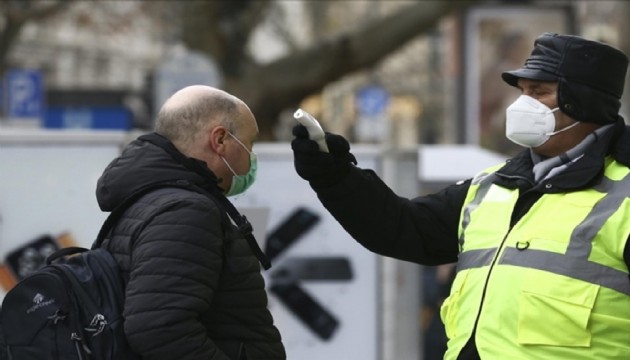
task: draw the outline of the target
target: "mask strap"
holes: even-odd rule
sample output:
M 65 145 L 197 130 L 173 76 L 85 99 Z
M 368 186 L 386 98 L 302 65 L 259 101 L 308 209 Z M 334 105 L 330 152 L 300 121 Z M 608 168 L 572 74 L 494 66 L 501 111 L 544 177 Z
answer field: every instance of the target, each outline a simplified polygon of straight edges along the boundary
M 228 134 L 235 140 L 250 154 L 252 154 L 252 150 L 251 152 L 238 138 L 229 131 L 228 130 Z
M 223 161 L 232 173 L 234 176 L 238 176 L 233 169 L 222 155 L 221 157 L 222 161 Z
M 564 128 L 557 131 L 552 132 L 548 133 L 547 133 L 544 135 L 551 136 L 552 136 L 570 129 L 578 125 L 581 122 L 576 122 Z

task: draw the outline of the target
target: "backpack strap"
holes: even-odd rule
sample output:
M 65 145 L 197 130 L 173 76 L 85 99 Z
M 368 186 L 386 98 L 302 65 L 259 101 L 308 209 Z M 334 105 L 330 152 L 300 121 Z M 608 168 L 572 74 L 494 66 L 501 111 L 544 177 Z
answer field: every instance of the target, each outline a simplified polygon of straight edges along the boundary
M 223 193 L 210 193 L 204 189 L 195 185 L 191 185 L 192 188 L 199 192 L 204 193 L 208 196 L 218 200 L 219 205 L 224 209 L 236 225 L 239 232 L 247 241 L 250 248 L 265 270 L 268 270 L 271 266 L 270 261 L 259 246 L 253 234 L 253 227 L 246 217 L 238 212 L 238 211 Z
M 64 247 L 56 251 L 50 255 L 46 258 L 46 265 L 50 265 L 52 263 L 56 260 L 63 257 L 80 253 L 88 251 L 86 248 L 70 246 L 71 247 Z

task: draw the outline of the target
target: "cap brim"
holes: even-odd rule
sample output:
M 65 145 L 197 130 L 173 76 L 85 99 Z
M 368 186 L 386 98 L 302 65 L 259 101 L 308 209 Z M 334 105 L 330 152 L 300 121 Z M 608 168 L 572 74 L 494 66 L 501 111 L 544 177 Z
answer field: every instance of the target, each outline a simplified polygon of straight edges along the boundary
M 517 70 L 503 72 L 501 75 L 503 80 L 507 83 L 512 86 L 517 86 L 517 82 L 519 78 L 534 80 L 545 81 L 551 81 L 553 82 L 558 81 L 558 76 L 549 73 L 538 69 L 521 68 Z

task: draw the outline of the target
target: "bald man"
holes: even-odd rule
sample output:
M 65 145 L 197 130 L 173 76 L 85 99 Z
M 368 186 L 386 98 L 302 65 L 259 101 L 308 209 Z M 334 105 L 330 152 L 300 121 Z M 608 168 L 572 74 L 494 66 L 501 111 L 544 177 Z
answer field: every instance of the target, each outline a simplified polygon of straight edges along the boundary
M 124 214 L 103 246 L 114 254 L 122 270 L 126 284 L 125 317 L 124 327 L 130 347 L 143 359 L 160 360 L 198 360 L 285 359 L 286 355 L 279 333 L 267 308 L 267 297 L 259 262 L 264 266 L 266 259 L 251 236 L 232 224 L 235 209 L 226 197 L 243 193 L 254 182 L 257 166 L 253 146 L 258 134 L 258 128 L 253 114 L 243 101 L 221 90 L 206 86 L 189 86 L 175 93 L 166 101 L 158 114 L 154 133 L 141 136 L 126 147 L 120 156 L 110 163 L 98 181 L 96 195 L 102 211 L 111 211 L 132 195 L 151 187 L 159 187 L 141 196 Z

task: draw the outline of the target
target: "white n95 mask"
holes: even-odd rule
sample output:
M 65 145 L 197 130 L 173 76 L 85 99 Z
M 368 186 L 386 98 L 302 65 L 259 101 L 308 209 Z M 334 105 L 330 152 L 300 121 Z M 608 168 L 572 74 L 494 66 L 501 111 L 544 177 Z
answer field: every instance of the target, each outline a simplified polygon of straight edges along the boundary
M 554 112 L 560 108 L 551 109 L 539 101 L 527 95 L 522 95 L 506 109 L 506 137 L 513 142 L 524 147 L 537 147 L 543 144 L 552 136 L 576 126 L 578 122 L 554 132 L 555 126 L 555 121 Z

